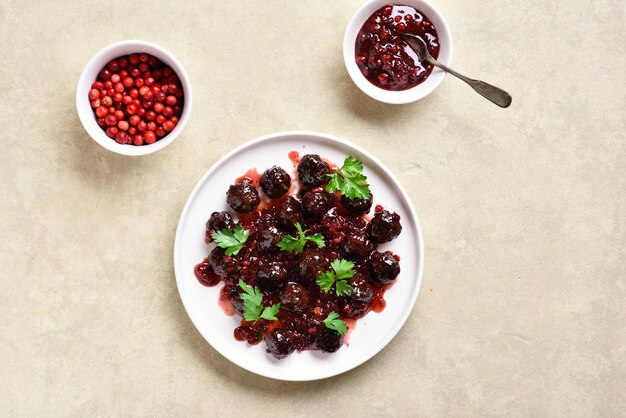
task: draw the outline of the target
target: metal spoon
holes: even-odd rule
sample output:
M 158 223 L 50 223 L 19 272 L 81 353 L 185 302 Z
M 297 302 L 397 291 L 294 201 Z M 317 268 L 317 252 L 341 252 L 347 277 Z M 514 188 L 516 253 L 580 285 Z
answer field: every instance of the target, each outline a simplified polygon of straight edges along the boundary
M 482 81 L 469 78 L 462 75 L 448 67 L 440 63 L 431 56 L 428 51 L 427 46 L 424 40 L 417 36 L 403 33 L 402 37 L 407 43 L 416 53 L 420 61 L 425 61 L 433 65 L 438 67 L 464 81 L 472 87 L 476 92 L 502 108 L 506 108 L 510 106 L 512 99 L 508 93 L 501 89 Z

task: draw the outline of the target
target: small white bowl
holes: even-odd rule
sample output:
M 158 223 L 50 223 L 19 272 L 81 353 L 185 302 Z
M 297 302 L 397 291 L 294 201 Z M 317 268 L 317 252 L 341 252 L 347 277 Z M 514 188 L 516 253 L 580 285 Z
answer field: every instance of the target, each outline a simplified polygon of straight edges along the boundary
M 180 134 L 186 125 L 190 115 L 192 106 L 192 96 L 191 85 L 187 74 L 178 60 L 168 51 L 152 43 L 138 40 L 128 40 L 112 44 L 99 51 L 89 62 L 84 69 L 79 80 L 76 93 L 76 106 L 79 118 L 85 130 L 101 146 L 111 151 L 122 155 L 135 156 L 147 155 L 162 149 L 174 141 Z M 184 105 L 183 110 L 175 129 L 161 139 L 152 144 L 139 146 L 120 144 L 106 135 L 104 130 L 97 123 L 96 118 L 88 97 L 88 93 L 100 70 L 112 59 L 132 53 L 145 53 L 154 56 L 173 69 L 181 81 L 184 97 Z
M 410 89 L 401 91 L 391 91 L 377 87 L 364 77 L 355 61 L 355 46 L 357 35 L 363 25 L 372 14 L 387 4 L 400 4 L 414 7 L 425 15 L 433 24 L 437 31 L 440 44 L 440 49 L 438 61 L 448 66 L 451 61 L 453 49 L 451 33 L 447 24 L 443 17 L 433 5 L 425 0 L 402 0 L 395 3 L 389 0 L 371 0 L 366 3 L 355 13 L 347 27 L 344 37 L 343 51 L 345 64 L 348 72 L 355 84 L 367 95 L 379 101 L 392 104 L 402 104 L 414 102 L 423 98 L 436 89 L 443 80 L 446 73 L 438 68 L 434 69 L 424 82 Z

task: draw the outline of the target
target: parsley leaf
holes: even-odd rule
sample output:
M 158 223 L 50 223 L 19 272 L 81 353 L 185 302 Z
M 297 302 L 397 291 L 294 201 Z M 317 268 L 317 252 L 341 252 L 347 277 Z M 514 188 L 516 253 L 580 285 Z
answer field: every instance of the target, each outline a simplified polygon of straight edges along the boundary
M 328 181 L 326 188 L 327 191 L 332 192 L 338 190 L 350 200 L 359 199 L 368 199 L 371 195 L 369 186 L 366 182 L 367 178 L 363 173 L 363 163 L 352 156 L 347 156 L 341 168 L 337 169 L 333 174 L 327 174 Z
M 307 236 L 306 238 L 307 240 L 315 243 L 320 248 L 325 246 L 324 236 L 318 233 L 315 234 L 310 236 Z
M 217 231 L 212 233 L 211 237 L 218 247 L 226 249 L 225 253 L 227 256 L 236 255 L 242 249 L 251 232 L 238 225 L 233 231 L 227 230 Z
M 329 329 L 337 331 L 341 335 L 347 334 L 347 326 L 345 322 L 339 318 L 339 314 L 333 311 L 327 316 L 327 318 L 323 320 L 324 325 Z
M 336 286 L 336 294 L 339 296 L 348 296 L 352 294 L 353 290 L 352 286 L 348 284 L 346 280 L 340 280 L 342 281 L 337 281 Z
M 275 304 L 270 307 L 263 307 L 262 302 L 263 296 L 258 287 L 253 287 L 247 284 L 242 280 L 240 278 L 238 285 L 244 292 L 239 295 L 244 303 L 243 308 L 243 316 L 244 320 L 252 321 L 256 321 L 261 318 L 268 320 L 277 320 L 276 314 L 277 314 L 280 308 L 280 304 Z
M 239 295 L 244 303 L 243 310 L 243 318 L 246 320 L 252 320 L 256 321 L 260 317 L 262 309 L 261 303 L 262 301 L 262 295 L 259 289 L 255 287 L 255 288 L 247 284 L 243 280 L 239 279 L 239 286 L 244 292 Z
M 267 320 L 277 320 L 279 319 L 275 316 L 278 312 L 280 308 L 280 303 L 276 304 L 275 304 L 270 307 L 265 307 L 260 317 Z
M 281 250 L 293 253 L 293 252 L 298 253 L 302 252 L 307 241 L 311 241 L 318 245 L 318 247 L 324 247 L 325 245 L 324 237 L 318 233 L 308 236 L 304 235 L 309 231 L 307 230 L 303 230 L 301 224 L 297 222 L 294 224 L 298 232 L 298 236 L 294 237 L 290 235 L 285 236 L 277 245 Z
M 331 289 L 333 284 L 335 284 L 335 291 L 338 296 L 347 296 L 353 294 L 353 287 L 345 280 L 354 276 L 354 263 L 344 259 L 336 259 L 331 262 L 332 271 L 327 271 L 321 274 L 316 280 L 316 284 L 325 292 L 329 292 Z
M 354 263 L 350 261 L 343 259 L 335 259 L 331 264 L 337 276 L 337 280 L 341 280 L 353 277 L 354 273 L 353 269 L 354 267 Z
M 316 282 L 318 285 L 324 292 L 328 292 L 331 288 L 335 281 L 335 277 L 333 273 L 331 271 L 327 271 L 320 275 L 316 280 Z

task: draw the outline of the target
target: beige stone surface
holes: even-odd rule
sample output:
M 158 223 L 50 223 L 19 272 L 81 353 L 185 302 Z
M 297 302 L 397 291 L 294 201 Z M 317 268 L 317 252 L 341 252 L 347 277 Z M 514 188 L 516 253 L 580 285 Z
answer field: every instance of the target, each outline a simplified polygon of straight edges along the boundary
M 103 2 L 3 0 L 0 4 L 0 123 L 3 143 L 0 159 L 2 249 L 0 253 L 0 415 L 5 416 L 321 416 L 626 416 L 626 298 L 625 233 L 626 7 L 621 0 L 536 0 L 436 1 L 451 26 L 455 43 L 454 68 L 509 89 L 514 98 L 512 107 L 503 111 L 479 97 L 459 81 L 448 77 L 436 92 L 418 104 L 389 106 L 368 99 L 350 82 L 343 64 L 341 50 L 344 28 L 361 1 L 208 1 Z M 371 361 L 339 377 L 308 383 L 277 382 L 254 375 L 226 361 L 205 342 L 188 319 L 177 292 L 171 258 L 176 225 L 186 198 L 201 175 L 224 153 L 247 140 L 267 133 L 293 129 L 315 130 L 341 136 L 367 148 L 389 165 L 409 191 L 424 229 L 426 259 L 422 290 L 412 315 L 395 340 Z M 194 114 L 181 138 L 160 153 L 136 159 L 114 155 L 95 144 L 82 129 L 74 108 L 75 87 L 81 70 L 94 53 L 111 42 L 135 38 L 150 40 L 172 51 L 188 70 L 194 89 Z

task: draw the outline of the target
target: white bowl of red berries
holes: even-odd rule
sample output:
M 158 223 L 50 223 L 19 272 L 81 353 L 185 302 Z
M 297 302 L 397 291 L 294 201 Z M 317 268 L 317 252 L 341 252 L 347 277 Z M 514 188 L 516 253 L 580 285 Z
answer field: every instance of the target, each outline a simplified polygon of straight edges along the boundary
M 137 156 L 149 154 L 161 150 L 175 140 L 183 130 L 189 118 L 192 104 L 192 94 L 189 79 L 181 64 L 171 53 L 156 45 L 145 41 L 131 40 L 111 44 L 96 54 L 84 68 L 79 81 L 76 94 L 76 103 L 78 115 L 85 130 L 97 143 L 109 150 L 122 155 Z

